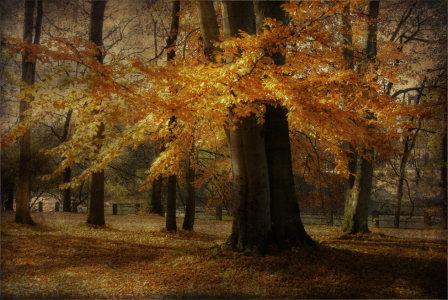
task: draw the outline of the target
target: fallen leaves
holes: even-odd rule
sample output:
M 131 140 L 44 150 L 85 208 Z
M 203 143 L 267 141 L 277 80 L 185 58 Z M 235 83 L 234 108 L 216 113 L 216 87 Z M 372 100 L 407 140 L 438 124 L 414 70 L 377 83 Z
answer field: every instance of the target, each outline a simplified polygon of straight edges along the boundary
M 404 232 L 405 239 L 392 236 L 387 230 L 377 229 L 370 235 L 347 236 L 341 239 L 337 227 L 317 226 L 306 226 L 306 229 L 315 240 L 320 240 L 320 246 L 316 248 L 293 249 L 281 252 L 274 248 L 266 257 L 259 258 L 247 257 L 236 251 L 221 248 L 230 232 L 232 222 L 204 221 L 195 220 L 195 232 L 182 231 L 169 232 L 164 229 L 165 219 L 154 215 L 126 216 L 106 216 L 106 227 L 97 230 L 83 225 L 86 215 L 61 213 L 37 213 L 32 217 L 40 224 L 36 226 L 20 225 L 13 222 L 13 214 L 2 214 L 1 264 L 2 298 L 81 298 L 85 299 L 102 298 L 202 298 L 446 298 L 447 260 L 446 230 L 444 240 L 436 239 L 422 231 L 411 231 L 418 239 L 408 239 L 406 230 L 394 232 Z

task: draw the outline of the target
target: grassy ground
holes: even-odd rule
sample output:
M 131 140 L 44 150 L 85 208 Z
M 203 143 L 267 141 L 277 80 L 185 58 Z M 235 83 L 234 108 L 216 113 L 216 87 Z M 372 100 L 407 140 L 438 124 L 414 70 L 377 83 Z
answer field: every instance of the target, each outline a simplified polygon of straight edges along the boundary
M 82 225 L 87 215 L 66 213 L 37 213 L 32 215 L 38 226 L 19 225 L 13 222 L 13 213 L 2 214 L 1 227 L 1 299 L 16 298 L 78 298 L 82 299 L 113 298 L 330 298 L 447 298 L 447 253 L 446 230 L 417 231 L 375 229 L 372 235 L 364 236 L 350 236 L 342 239 L 337 227 L 317 226 L 306 226 L 306 231 L 321 244 L 316 248 L 294 249 L 280 253 L 273 248 L 270 254 L 263 258 L 246 257 L 235 251 L 222 249 L 221 245 L 230 233 L 231 221 L 195 221 L 195 232 L 167 232 L 163 229 L 165 218 L 151 215 L 127 216 L 106 216 L 106 228 L 95 228 Z M 183 223 L 179 218 L 178 227 Z

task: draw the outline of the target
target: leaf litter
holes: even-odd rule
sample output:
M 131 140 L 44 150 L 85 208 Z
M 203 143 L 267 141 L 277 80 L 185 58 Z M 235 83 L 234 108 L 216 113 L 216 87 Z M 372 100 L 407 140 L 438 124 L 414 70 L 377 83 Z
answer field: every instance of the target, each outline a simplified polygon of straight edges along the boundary
M 121 216 L 106 216 L 106 227 L 84 226 L 85 215 L 68 213 L 37 213 L 32 216 L 39 225 L 34 226 L 15 224 L 13 213 L 2 213 L 1 240 L 1 280 L 2 298 L 86 299 L 209 298 L 429 298 L 447 299 L 447 253 L 446 230 L 432 230 L 428 231 L 373 229 L 370 235 L 342 236 L 338 227 L 318 226 L 305 226 L 306 230 L 320 245 L 316 248 L 295 248 L 281 252 L 274 247 L 267 256 L 259 258 L 246 257 L 234 250 L 229 250 L 222 247 L 231 230 L 231 221 L 195 221 L 195 232 L 180 230 L 169 232 L 164 229 L 165 218 L 153 215 Z M 183 221 L 178 219 L 178 228 Z

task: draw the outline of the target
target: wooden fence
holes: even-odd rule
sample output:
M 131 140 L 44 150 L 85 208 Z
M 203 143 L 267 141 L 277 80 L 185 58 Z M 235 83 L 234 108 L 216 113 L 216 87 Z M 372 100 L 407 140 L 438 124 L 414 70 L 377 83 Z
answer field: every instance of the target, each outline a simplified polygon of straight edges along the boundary
M 442 216 L 434 215 L 424 214 L 422 215 L 416 215 L 411 218 L 405 215 L 400 216 L 400 229 L 408 229 L 427 230 L 433 228 L 441 228 L 443 220 Z M 317 225 L 338 226 L 342 226 L 343 216 L 341 215 L 319 214 L 302 214 L 301 218 L 304 225 Z M 374 209 L 368 219 L 368 226 L 379 228 L 394 228 L 394 214 L 379 214 L 379 212 Z
M 422 215 L 416 215 L 411 218 L 408 216 L 400 216 L 400 229 L 407 229 L 428 230 L 432 228 L 441 228 L 443 220 L 442 216 L 432 215 L 425 213 Z M 326 214 L 302 214 L 301 218 L 304 225 L 317 225 L 338 226 L 342 226 L 343 216 L 328 213 Z M 368 227 L 385 228 L 394 228 L 394 215 L 390 214 L 379 214 L 379 211 L 373 210 L 368 221 Z M 140 204 L 118 204 L 116 203 L 105 207 L 105 215 L 132 215 L 137 214 L 140 209 Z M 223 213 L 222 208 L 218 206 L 214 209 L 197 209 L 195 214 L 216 215 L 216 220 L 222 220 Z M 43 212 L 43 202 L 38 202 L 38 212 Z M 60 212 L 60 206 L 59 202 L 56 202 L 54 212 Z M 178 210 L 177 217 L 183 217 L 182 213 Z

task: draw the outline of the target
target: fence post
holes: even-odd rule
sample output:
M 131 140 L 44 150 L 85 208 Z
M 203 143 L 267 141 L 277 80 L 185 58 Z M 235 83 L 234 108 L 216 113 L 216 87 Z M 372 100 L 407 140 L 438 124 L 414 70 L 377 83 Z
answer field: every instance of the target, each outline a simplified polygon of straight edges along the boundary
M 59 212 L 59 208 L 60 204 L 59 202 L 55 202 L 55 212 Z
M 325 214 L 326 218 L 326 225 L 329 226 L 333 226 L 333 213 L 332 209 L 328 209 Z
M 112 206 L 113 210 L 113 215 L 117 215 L 118 208 L 118 204 L 113 204 L 113 208 Z
M 135 214 L 137 214 L 140 210 L 140 204 L 135 204 Z
M 379 228 L 379 212 L 378 210 L 374 210 L 373 212 L 372 210 L 372 227 L 377 228 Z
M 222 206 L 217 206 L 216 209 L 216 220 L 221 221 L 222 221 Z
M 43 212 L 43 202 L 39 202 L 38 205 L 38 212 Z
M 426 212 L 424 214 L 424 230 L 430 230 L 431 226 L 431 217 L 430 213 Z

